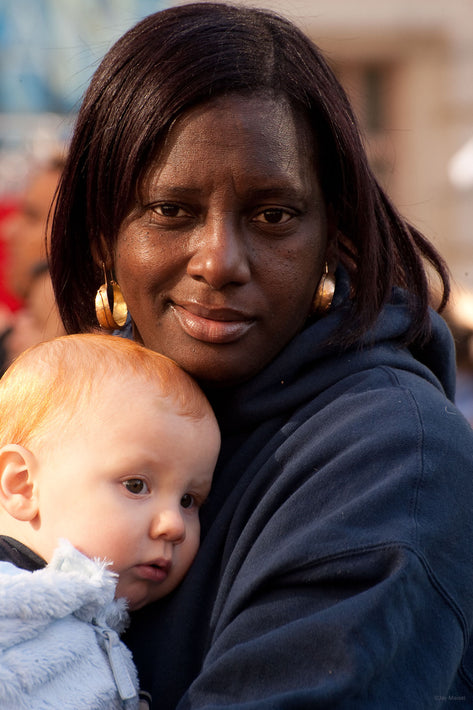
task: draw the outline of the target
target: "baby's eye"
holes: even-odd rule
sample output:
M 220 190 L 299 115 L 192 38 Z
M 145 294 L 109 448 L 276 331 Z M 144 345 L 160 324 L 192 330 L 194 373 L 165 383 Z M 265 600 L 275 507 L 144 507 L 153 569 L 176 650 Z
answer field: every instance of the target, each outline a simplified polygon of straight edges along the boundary
M 124 487 L 131 493 L 136 495 L 143 494 L 149 492 L 148 486 L 147 486 L 146 482 L 141 479 L 135 478 L 131 478 L 124 481 L 123 482 Z
M 282 208 L 268 208 L 257 214 L 254 218 L 254 221 L 258 222 L 262 222 L 268 224 L 281 224 L 286 222 L 294 216 L 286 210 Z
M 190 494 L 184 494 L 181 499 L 180 503 L 183 508 L 188 509 L 194 506 L 196 503 L 194 496 Z

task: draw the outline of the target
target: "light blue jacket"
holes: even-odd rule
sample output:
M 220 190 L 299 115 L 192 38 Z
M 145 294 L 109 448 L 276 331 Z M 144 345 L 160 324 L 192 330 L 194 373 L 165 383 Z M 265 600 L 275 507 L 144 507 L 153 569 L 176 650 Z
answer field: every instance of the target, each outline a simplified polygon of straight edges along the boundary
M 49 566 L 33 572 L 20 569 L 8 562 L 0 562 L 0 710 L 52 710 L 109 710 L 116 709 L 136 710 L 138 706 L 137 677 L 131 654 L 118 637 L 128 622 L 125 600 L 114 600 L 116 575 L 107 568 L 107 564 L 85 557 L 66 541 L 62 541 Z

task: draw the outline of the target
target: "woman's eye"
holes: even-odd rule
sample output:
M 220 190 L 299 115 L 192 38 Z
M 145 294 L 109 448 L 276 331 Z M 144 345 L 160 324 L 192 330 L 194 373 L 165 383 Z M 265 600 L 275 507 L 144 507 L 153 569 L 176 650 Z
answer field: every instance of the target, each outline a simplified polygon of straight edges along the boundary
M 181 499 L 180 503 L 183 508 L 188 509 L 194 506 L 195 504 L 195 497 L 190 494 L 184 494 Z
M 164 203 L 153 206 L 153 211 L 161 216 L 174 218 L 175 217 L 180 217 L 187 216 L 187 212 L 178 205 L 171 203 Z
M 254 219 L 254 221 L 261 222 L 268 224 L 281 224 L 286 222 L 294 216 L 291 213 L 284 209 L 280 208 L 268 208 L 258 213 Z
M 132 478 L 124 481 L 123 484 L 126 489 L 131 493 L 137 495 L 147 493 L 149 490 L 147 484 L 142 479 Z

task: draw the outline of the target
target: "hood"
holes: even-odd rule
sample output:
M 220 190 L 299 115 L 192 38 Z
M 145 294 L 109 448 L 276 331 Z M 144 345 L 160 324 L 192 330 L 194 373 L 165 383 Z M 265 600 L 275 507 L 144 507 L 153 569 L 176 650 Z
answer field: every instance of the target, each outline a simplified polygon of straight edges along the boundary
M 213 406 L 223 432 L 256 426 L 271 417 L 283 416 L 352 374 L 378 366 L 393 367 L 415 373 L 441 390 L 453 401 L 455 393 L 455 352 L 452 336 L 444 320 L 431 309 L 431 335 L 423 347 L 407 348 L 402 343 L 402 338 L 409 326 L 411 318 L 405 291 L 395 288 L 391 301 L 383 309 L 374 327 L 356 345 L 343 350 L 327 343 L 338 326 L 349 302 L 349 283 L 347 274 L 341 270 L 337 274 L 337 287 L 331 310 L 327 316 L 310 324 L 292 340 L 270 364 L 252 379 L 235 387 L 206 393 Z

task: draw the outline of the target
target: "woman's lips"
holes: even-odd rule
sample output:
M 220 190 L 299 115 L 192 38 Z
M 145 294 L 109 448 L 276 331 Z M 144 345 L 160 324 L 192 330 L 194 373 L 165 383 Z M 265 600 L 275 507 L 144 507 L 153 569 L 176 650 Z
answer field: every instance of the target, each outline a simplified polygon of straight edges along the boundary
M 172 308 L 184 332 L 194 339 L 204 342 L 216 344 L 221 344 L 235 342 L 245 335 L 254 324 L 254 320 L 249 318 L 238 312 L 227 309 L 213 310 L 194 305 L 180 305 L 173 303 Z

